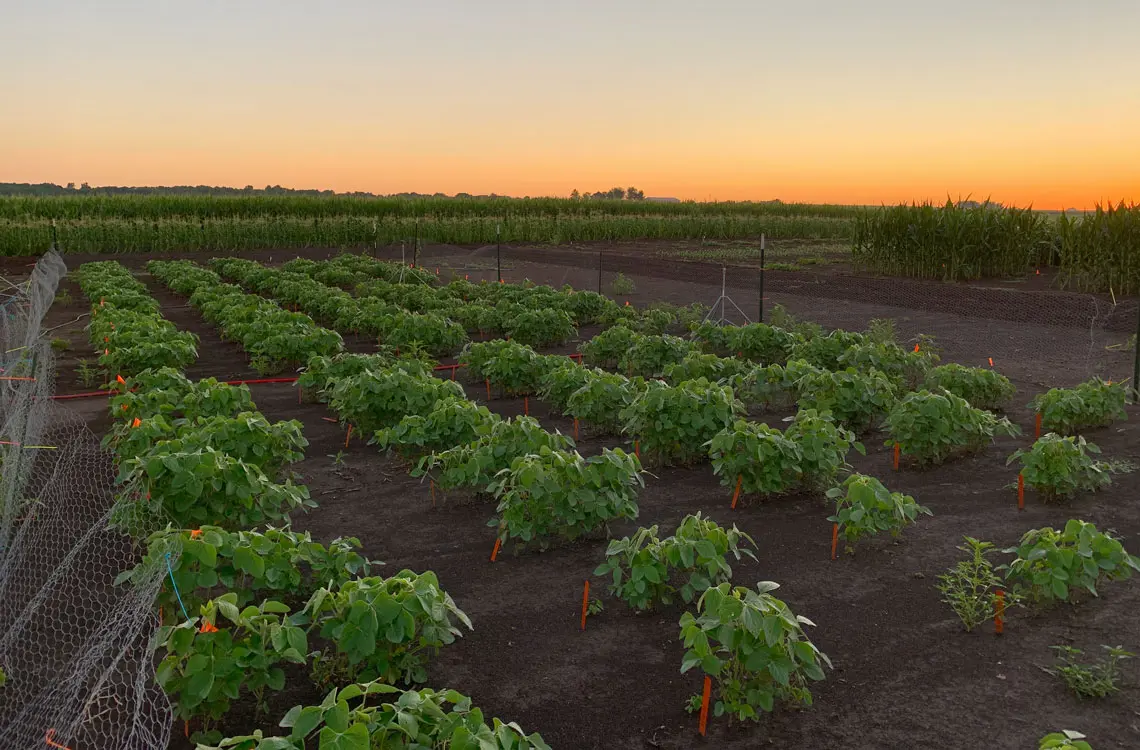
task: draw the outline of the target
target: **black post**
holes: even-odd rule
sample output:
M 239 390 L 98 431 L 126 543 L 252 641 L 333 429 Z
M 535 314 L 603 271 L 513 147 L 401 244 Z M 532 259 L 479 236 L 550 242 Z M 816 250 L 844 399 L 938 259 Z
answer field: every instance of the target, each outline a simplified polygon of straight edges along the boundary
M 761 239 L 760 258 L 759 287 L 759 295 L 758 308 L 759 312 L 758 321 L 763 323 L 764 317 L 764 277 L 765 255 L 765 237 L 762 233 Z
M 1135 354 L 1134 361 L 1134 370 L 1132 383 L 1133 399 L 1133 404 L 1140 404 L 1140 304 L 1138 304 L 1137 317 L 1137 330 L 1136 337 L 1133 342 Z
M 599 251 L 598 256 L 598 293 L 602 295 L 602 253 L 603 252 Z
M 419 220 L 417 219 L 414 230 L 414 236 L 413 257 L 412 268 L 415 268 L 417 264 L 419 241 Z
M 497 276 L 498 283 L 502 283 L 501 264 L 501 224 L 497 224 L 496 233 L 496 254 Z

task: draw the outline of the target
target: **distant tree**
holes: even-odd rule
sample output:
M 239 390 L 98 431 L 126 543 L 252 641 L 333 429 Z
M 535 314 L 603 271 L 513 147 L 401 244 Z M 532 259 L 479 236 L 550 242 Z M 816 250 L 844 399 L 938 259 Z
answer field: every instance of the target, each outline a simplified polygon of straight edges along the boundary
M 569 197 L 573 200 L 578 200 L 582 197 L 577 189 L 573 189 Z
M 66 186 L 66 190 L 75 190 L 76 186 L 74 182 L 68 182 Z
M 626 200 L 641 201 L 645 199 L 644 191 L 642 191 L 634 187 L 629 187 L 626 191 Z

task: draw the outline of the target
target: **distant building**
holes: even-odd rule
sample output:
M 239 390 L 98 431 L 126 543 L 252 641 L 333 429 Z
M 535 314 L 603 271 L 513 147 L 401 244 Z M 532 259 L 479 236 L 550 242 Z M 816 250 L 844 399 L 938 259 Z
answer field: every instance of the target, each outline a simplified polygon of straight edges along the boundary
M 645 198 L 644 200 L 652 202 L 671 203 L 681 203 L 680 199 L 673 197 L 650 197 Z

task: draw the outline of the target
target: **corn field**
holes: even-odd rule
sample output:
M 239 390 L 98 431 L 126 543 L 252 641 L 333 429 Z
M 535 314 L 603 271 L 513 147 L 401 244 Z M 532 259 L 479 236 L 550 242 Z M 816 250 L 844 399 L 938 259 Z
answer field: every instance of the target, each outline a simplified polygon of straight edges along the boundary
M 425 241 L 449 244 L 489 244 L 493 242 L 551 244 L 597 240 L 667 239 L 672 240 L 716 239 L 786 238 L 847 239 L 850 235 L 850 221 L 842 218 L 768 215 L 570 215 L 558 216 L 490 216 L 424 217 L 386 216 L 377 218 L 347 215 L 326 217 L 274 216 L 211 218 L 165 217 L 145 220 L 90 216 L 68 219 L 0 219 L 0 255 L 32 255 L 44 252 L 53 244 L 64 253 L 113 253 L 195 251 L 221 252 L 270 248 L 333 247 L 341 248 L 374 247 L 420 238 Z
M 1096 211 L 1080 217 L 1061 216 L 1057 223 L 1059 239 L 1059 264 L 1063 281 L 1083 291 L 1108 291 L 1120 295 L 1140 294 L 1140 204 L 1127 205 L 1122 201 L 1118 206 L 1097 207 Z
M 439 219 L 636 216 L 641 217 L 816 217 L 851 220 L 858 212 L 858 207 L 770 202 L 669 202 L 585 199 L 492 197 L 488 198 L 404 197 L 376 198 L 341 196 L 106 195 L 93 193 L 73 196 L 0 196 L 0 220 L 27 222 L 39 219 L 71 220 L 116 219 L 149 221 L 176 218 L 190 220 L 266 218 L 270 217 L 313 218 L 351 217 L 382 220 L 406 218 Z
M 853 261 L 858 267 L 891 275 L 956 280 L 1022 276 L 1030 266 L 1045 264 L 1053 257 L 1056 247 L 1056 233 L 1050 219 L 1029 209 L 1007 208 L 987 203 L 973 207 L 962 207 L 950 201 L 938 208 L 932 204 L 909 204 L 864 211 L 855 220 L 853 226 Z

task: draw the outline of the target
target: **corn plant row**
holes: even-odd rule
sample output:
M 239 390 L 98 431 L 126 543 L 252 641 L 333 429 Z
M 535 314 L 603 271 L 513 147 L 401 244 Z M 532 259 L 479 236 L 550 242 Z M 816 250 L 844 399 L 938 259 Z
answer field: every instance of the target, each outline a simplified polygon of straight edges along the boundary
M 188 332 L 180 332 L 158 312 L 159 305 L 147 292 L 146 287 L 118 262 L 85 263 L 75 274 L 83 293 L 92 304 L 90 322 L 88 326 L 89 339 L 93 349 L 99 353 L 98 364 L 110 373 L 130 375 L 152 368 L 168 367 L 181 368 L 194 362 L 197 357 L 197 336 Z
M 53 244 L 64 253 L 144 252 L 237 252 L 257 249 L 327 247 L 354 248 L 386 246 L 420 237 L 439 244 L 484 245 L 499 242 L 521 244 L 562 244 L 576 242 L 660 239 L 683 240 L 714 238 L 730 240 L 756 239 L 763 235 L 772 238 L 848 239 L 851 220 L 822 217 L 746 216 L 649 216 L 601 214 L 584 216 L 470 217 L 417 218 L 336 216 L 317 218 L 288 216 L 220 219 L 166 218 L 154 220 L 128 220 L 98 217 L 54 222 L 47 220 L 5 220 L 0 226 L 0 255 L 28 255 L 46 252 Z
M 471 628 L 469 619 L 440 587 L 434 573 L 403 571 L 387 579 L 368 575 L 376 563 L 360 556 L 357 539 L 336 539 L 327 548 L 287 529 L 252 530 L 266 521 L 288 521 L 287 515 L 250 511 L 314 505 L 302 486 L 269 484 L 264 480 L 299 458 L 305 442 L 295 421 L 270 425 L 252 410 L 248 389 L 206 381 L 191 383 L 175 370 L 148 371 L 123 383 L 111 407 L 127 427 L 113 429 L 107 440 L 115 448 L 123 466 L 146 472 L 149 483 L 140 488 L 129 512 L 138 512 L 142 492 L 186 515 L 148 537 L 148 559 L 120 579 L 131 580 L 164 561 L 177 591 L 174 600 L 160 595 L 159 607 L 165 621 L 157 636 L 166 651 L 156 673 L 179 718 L 203 722 L 197 740 L 218 743 L 222 735 L 212 728 L 241 694 L 252 694 L 260 710 L 267 691 L 284 689 L 286 663 L 309 664 L 316 682 L 423 682 L 429 655 L 461 634 L 459 624 Z M 174 265 L 151 270 L 198 297 L 220 284 L 216 275 L 197 267 Z M 247 331 L 242 342 L 252 352 L 264 351 L 256 337 L 274 334 L 272 325 Z M 265 593 L 308 601 L 296 613 L 280 599 L 258 599 Z M 202 502 L 219 494 L 231 505 L 228 511 Z M 200 512 L 204 504 L 222 519 L 205 522 Z M 322 650 L 309 652 L 314 638 Z M 198 612 L 191 617 L 186 602 Z M 178 550 L 176 568 L 171 550 Z M 317 349 L 314 356 L 332 352 Z
M 178 217 L 193 219 L 217 219 L 271 217 L 323 218 L 345 216 L 375 219 L 392 218 L 431 219 L 476 217 L 497 221 L 507 218 L 615 215 L 652 216 L 718 216 L 723 215 L 846 218 L 853 218 L 859 210 L 853 206 L 773 202 L 685 202 L 675 203 L 589 199 L 481 197 L 475 198 L 315 196 L 167 195 L 118 195 L 98 190 L 86 195 L 41 197 L 21 196 L 0 197 L 0 220 L 45 219 L 65 220 L 103 218 L 150 220 Z

